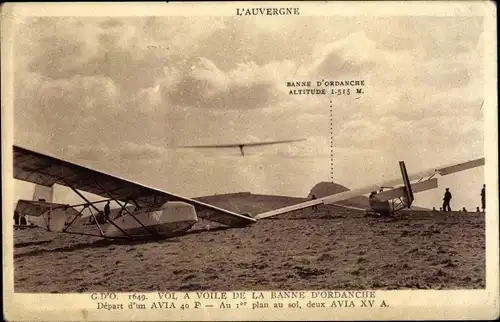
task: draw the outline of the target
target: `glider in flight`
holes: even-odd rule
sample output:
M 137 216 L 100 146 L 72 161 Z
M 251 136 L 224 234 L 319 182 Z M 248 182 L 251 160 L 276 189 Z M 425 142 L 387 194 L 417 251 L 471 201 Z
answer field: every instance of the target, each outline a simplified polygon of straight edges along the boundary
M 48 200 L 20 200 L 16 208 L 19 213 L 26 216 L 29 222 L 48 231 L 94 236 L 110 239 L 121 238 L 167 237 L 185 233 L 198 221 L 198 217 L 234 228 L 246 227 L 262 219 L 321 204 L 338 205 L 338 202 L 373 192 L 385 187 L 393 187 L 389 190 L 378 193 L 370 199 L 371 210 L 379 213 L 394 212 L 405 207 L 410 207 L 414 199 L 413 194 L 438 187 L 436 175 L 447 175 L 484 165 L 484 158 L 432 169 L 408 175 L 404 162 L 400 160 L 401 177 L 396 179 L 358 189 L 337 194 L 258 214 L 254 217 L 247 214 L 239 214 L 216 206 L 137 183 L 81 165 L 14 145 L 13 171 L 15 179 L 30 182 L 36 185 L 50 188 L 57 184 L 68 187 L 82 199 L 83 203 L 76 205 L 69 205 L 53 203 L 50 196 Z M 86 208 L 91 213 L 91 226 L 96 228 L 93 233 L 82 228 L 75 230 L 75 224 Z M 95 205 L 112 201 L 121 207 L 113 210 L 115 214 L 119 211 L 118 216 L 104 213 Z M 84 191 L 105 198 L 97 201 L 90 201 L 79 191 Z M 398 206 L 394 200 L 401 202 Z
M 245 157 L 244 156 L 244 147 L 257 146 L 271 145 L 295 142 L 307 140 L 304 138 L 300 139 L 282 140 L 274 141 L 252 142 L 242 143 L 220 144 L 201 145 L 183 146 L 179 147 L 182 148 L 232 148 L 239 147 L 241 156 Z

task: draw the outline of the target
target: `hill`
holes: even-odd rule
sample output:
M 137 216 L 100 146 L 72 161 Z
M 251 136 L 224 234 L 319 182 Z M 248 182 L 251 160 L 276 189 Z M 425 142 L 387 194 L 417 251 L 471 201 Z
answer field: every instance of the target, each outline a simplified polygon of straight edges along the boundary
M 351 189 L 336 183 L 330 182 L 320 182 L 313 187 L 308 195 L 308 199 L 311 199 L 313 195 L 317 198 L 320 198 L 348 191 Z M 368 198 L 364 196 L 359 196 L 350 199 L 338 202 L 338 204 L 351 206 L 355 207 L 366 208 L 370 207 Z
M 308 200 L 305 198 L 270 195 L 251 194 L 250 192 L 241 192 L 237 193 L 233 193 L 207 196 L 195 198 L 194 199 L 220 207 L 238 213 L 248 213 L 253 215 L 279 208 L 296 204 Z

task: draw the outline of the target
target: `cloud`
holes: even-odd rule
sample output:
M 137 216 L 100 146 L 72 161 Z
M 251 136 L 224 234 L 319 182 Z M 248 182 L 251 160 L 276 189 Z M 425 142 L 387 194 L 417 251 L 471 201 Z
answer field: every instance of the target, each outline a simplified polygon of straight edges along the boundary
M 483 27 L 483 18 L 479 16 L 475 17 L 474 16 L 464 17 L 455 16 L 445 17 L 439 16 L 417 17 L 400 16 L 402 17 L 377 17 L 371 18 L 370 28 L 365 28 L 369 37 L 374 40 L 378 48 L 382 50 L 395 52 L 402 51 L 410 51 L 416 57 L 420 57 L 425 60 L 440 58 L 453 58 L 458 54 L 466 52 L 477 44 L 478 40 L 478 35 L 481 31 Z
M 274 62 L 260 67 L 252 61 L 239 64 L 237 67 L 227 72 L 223 72 L 209 59 L 201 57 L 192 62 L 190 70 L 173 86 L 163 87 L 163 92 L 168 102 L 175 105 L 186 106 L 198 108 L 223 109 L 237 109 L 264 108 L 276 105 L 287 98 L 283 88 L 284 79 L 280 79 L 279 70 L 282 66 Z M 287 62 L 283 62 L 284 69 L 290 66 Z
M 366 81 L 365 94 L 360 100 L 347 102 L 342 100 L 334 105 L 332 136 L 336 147 L 351 149 L 353 155 L 357 155 L 357 149 L 368 149 L 371 153 L 365 154 L 364 159 L 369 158 L 370 166 L 385 172 L 383 164 L 401 159 L 412 160 L 422 159 L 421 163 L 429 163 L 426 156 L 432 156 L 434 164 L 446 163 L 478 156 L 483 153 L 483 117 L 479 108 L 483 98 L 482 67 L 480 63 L 483 49 L 481 43 L 472 41 L 468 51 L 460 50 L 455 56 L 437 55 L 430 57 L 417 57 L 403 46 L 394 51 L 388 52 L 367 37 L 363 31 L 348 37 L 323 46 L 323 50 L 316 51 L 318 58 L 313 66 L 324 66 L 325 58 L 331 56 L 335 58 L 333 62 L 341 67 L 341 57 L 349 57 L 359 65 L 351 66 L 350 75 L 358 75 L 356 66 L 364 66 L 362 76 Z M 360 49 L 360 44 L 365 44 L 366 50 Z M 445 155 L 441 151 L 447 151 Z
M 29 71 L 36 72 L 48 77 L 55 79 L 70 77 L 84 69 L 83 67 L 95 56 L 99 54 L 99 45 L 98 40 L 99 30 L 94 24 L 90 23 L 85 24 L 77 18 L 66 18 L 62 17 L 46 18 L 37 17 L 35 18 L 26 18 L 25 23 L 20 26 L 21 32 L 27 37 L 21 37 L 18 41 L 16 48 L 16 52 L 24 56 L 29 57 L 29 61 L 27 65 Z
M 155 146 L 151 144 L 147 143 L 143 144 L 139 144 L 131 142 L 125 142 L 120 148 L 119 153 L 121 159 L 146 159 L 153 160 L 162 159 L 168 156 L 168 152 L 167 148 Z
M 41 138 L 48 143 L 65 145 L 72 140 L 79 142 L 101 136 L 107 131 L 107 124 L 100 121 L 102 119 L 110 119 L 121 111 L 120 98 L 120 91 L 111 79 L 101 76 L 86 76 L 76 75 L 67 79 L 52 79 L 37 73 L 31 73 L 22 77 L 15 77 L 16 86 L 14 103 L 15 113 L 15 129 L 16 140 L 37 141 Z M 40 138 L 30 138 L 35 135 Z
M 374 44 L 362 31 L 333 42 L 328 43 L 321 47 L 316 49 L 316 53 L 313 54 L 314 60 L 309 72 L 311 76 L 316 78 L 325 77 L 329 80 L 331 78 L 338 79 L 344 77 L 355 77 L 362 73 L 369 73 L 372 68 L 376 66 L 375 60 L 377 55 L 377 51 Z
M 39 72 L 46 76 L 53 78 L 64 78 L 75 74 L 90 75 L 101 74 L 110 78 L 124 86 L 147 87 L 142 85 L 142 81 L 149 82 L 153 75 L 160 75 L 163 66 L 171 57 L 176 57 L 185 50 L 193 50 L 197 45 L 198 36 L 202 38 L 223 27 L 221 23 L 217 23 L 218 19 L 207 17 L 190 18 L 182 17 L 171 17 L 164 19 L 153 17 L 132 17 L 125 19 L 90 17 L 83 19 L 79 18 L 55 17 L 27 18 L 19 27 L 22 33 L 26 35 L 26 39 L 19 39 L 18 50 L 23 52 L 31 58 L 29 65 L 32 72 Z
M 125 142 L 121 142 L 112 145 L 102 142 L 85 146 L 76 146 L 72 145 L 68 147 L 68 154 L 72 156 L 73 158 L 81 160 L 95 160 L 104 161 L 111 157 L 115 158 L 118 160 L 130 160 L 135 162 L 152 161 L 152 162 L 159 161 L 164 161 L 168 156 L 169 150 L 168 148 L 147 143 L 138 144 L 133 142 L 126 141 Z

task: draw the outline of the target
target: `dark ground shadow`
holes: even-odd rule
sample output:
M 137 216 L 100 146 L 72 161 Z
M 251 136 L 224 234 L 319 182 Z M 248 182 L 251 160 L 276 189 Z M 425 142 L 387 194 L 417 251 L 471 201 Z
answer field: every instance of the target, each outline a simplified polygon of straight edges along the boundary
M 27 242 L 23 242 L 15 244 L 14 245 L 15 248 L 19 248 L 31 246 L 41 245 L 45 244 L 50 243 L 53 241 L 51 240 L 45 240 L 41 241 L 37 241 Z
M 218 228 L 204 229 L 195 229 L 184 233 L 176 234 L 166 237 L 145 236 L 139 239 L 101 239 L 93 242 L 79 243 L 74 245 L 52 249 L 40 249 L 27 252 L 20 254 L 15 254 L 13 258 L 20 258 L 30 256 L 37 256 L 46 253 L 69 252 L 90 248 L 96 248 L 107 247 L 113 245 L 132 245 L 145 244 L 153 242 L 160 243 L 178 243 L 183 242 L 177 238 L 184 236 L 189 235 L 222 231 L 233 228 L 229 227 L 216 227 Z M 27 246 L 49 243 L 52 241 L 44 241 L 40 242 L 31 242 L 15 244 L 16 247 L 26 247 Z M 20 246 L 17 245 L 24 244 Z

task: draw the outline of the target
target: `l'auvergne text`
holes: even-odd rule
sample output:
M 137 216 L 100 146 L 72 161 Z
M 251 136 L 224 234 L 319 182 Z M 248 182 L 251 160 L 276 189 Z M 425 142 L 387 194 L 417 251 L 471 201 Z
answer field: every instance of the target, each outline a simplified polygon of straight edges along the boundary
M 295 15 L 300 15 L 299 8 L 285 8 L 236 8 L 236 16 L 274 16 Z

